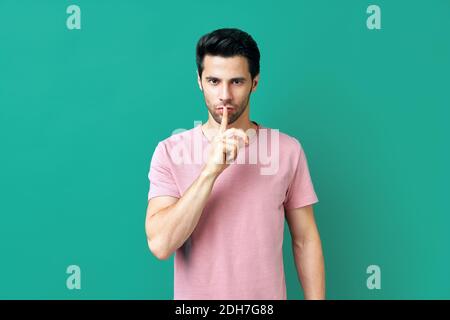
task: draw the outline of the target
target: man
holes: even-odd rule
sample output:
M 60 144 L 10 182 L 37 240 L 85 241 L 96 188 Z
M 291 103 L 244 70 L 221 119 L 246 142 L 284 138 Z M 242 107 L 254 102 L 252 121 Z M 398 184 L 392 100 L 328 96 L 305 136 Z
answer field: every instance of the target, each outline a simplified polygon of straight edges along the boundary
M 199 87 L 203 93 L 208 112 L 208 121 L 190 130 L 173 135 L 158 144 L 152 158 L 149 175 L 150 182 L 149 199 L 145 226 L 149 248 L 158 259 L 166 259 L 176 252 L 175 259 L 174 299 L 286 299 L 286 291 L 282 247 L 285 217 L 290 229 L 296 266 L 306 299 L 325 299 L 324 265 L 320 238 L 315 222 L 312 204 L 318 201 L 311 180 L 304 151 L 297 139 L 250 121 L 250 94 L 256 90 L 259 80 L 259 66 L 260 54 L 256 43 L 250 35 L 238 29 L 219 29 L 203 36 L 198 42 L 196 49 Z M 245 159 L 254 159 L 256 147 L 271 150 L 270 161 L 275 164 L 267 171 L 267 161 L 261 157 L 253 162 Z M 208 155 L 198 161 L 198 146 L 205 147 Z

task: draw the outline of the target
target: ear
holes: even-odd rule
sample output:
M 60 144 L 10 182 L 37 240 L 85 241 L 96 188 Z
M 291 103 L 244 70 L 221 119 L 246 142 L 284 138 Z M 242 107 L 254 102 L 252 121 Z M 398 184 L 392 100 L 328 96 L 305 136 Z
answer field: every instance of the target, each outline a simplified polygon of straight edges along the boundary
M 253 80 L 252 86 L 252 90 L 251 90 L 252 92 L 256 91 L 256 89 L 258 85 L 260 77 L 260 74 L 258 74 L 258 76 L 257 74 Z
M 199 77 L 198 69 L 196 73 L 197 73 L 197 80 L 200 90 L 203 91 L 201 80 L 200 75 Z

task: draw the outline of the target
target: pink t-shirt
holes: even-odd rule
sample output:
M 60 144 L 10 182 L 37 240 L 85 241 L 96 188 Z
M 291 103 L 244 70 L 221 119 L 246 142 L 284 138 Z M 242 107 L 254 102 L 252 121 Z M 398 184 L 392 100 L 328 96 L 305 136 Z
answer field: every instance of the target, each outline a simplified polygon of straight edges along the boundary
M 241 149 L 235 162 L 225 169 L 217 179 L 198 223 L 190 237 L 175 253 L 174 272 L 174 299 L 271 299 L 286 299 L 286 289 L 282 250 L 284 226 L 284 210 L 302 207 L 318 202 L 310 176 L 305 154 L 298 140 L 277 130 L 261 126 L 250 139 L 249 145 Z M 159 196 L 171 196 L 180 198 L 199 175 L 207 159 L 208 149 L 210 144 L 199 125 L 194 128 L 171 136 L 158 144 L 152 157 L 149 174 L 150 185 L 148 199 Z

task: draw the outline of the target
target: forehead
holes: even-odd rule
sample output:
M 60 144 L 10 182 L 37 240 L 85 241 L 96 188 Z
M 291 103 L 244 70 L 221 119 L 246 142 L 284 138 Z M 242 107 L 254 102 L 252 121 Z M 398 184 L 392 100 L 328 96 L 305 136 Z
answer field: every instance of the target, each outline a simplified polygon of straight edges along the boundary
M 228 77 L 234 77 L 239 76 L 243 77 L 250 76 L 247 58 L 241 56 L 225 57 L 218 56 L 206 55 L 203 61 L 203 73 L 205 76 Z

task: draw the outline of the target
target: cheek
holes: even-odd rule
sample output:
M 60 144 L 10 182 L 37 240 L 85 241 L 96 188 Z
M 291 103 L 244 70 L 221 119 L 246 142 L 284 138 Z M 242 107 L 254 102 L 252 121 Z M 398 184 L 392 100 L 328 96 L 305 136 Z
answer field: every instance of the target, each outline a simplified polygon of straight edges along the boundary
M 206 96 L 210 97 L 214 97 L 215 96 L 217 92 L 217 88 L 209 86 L 204 86 L 204 91 Z
M 215 101 L 214 94 L 211 92 L 207 90 L 204 90 L 203 93 L 205 101 L 208 106 L 211 106 L 214 102 Z
M 204 90 L 204 94 L 205 100 L 211 102 L 215 102 L 217 99 L 218 94 L 217 89 L 213 88 L 205 88 Z
M 249 94 L 250 90 L 250 88 L 246 88 L 248 87 L 244 88 L 239 88 L 239 89 L 236 93 L 236 97 L 242 102 L 246 100 Z

